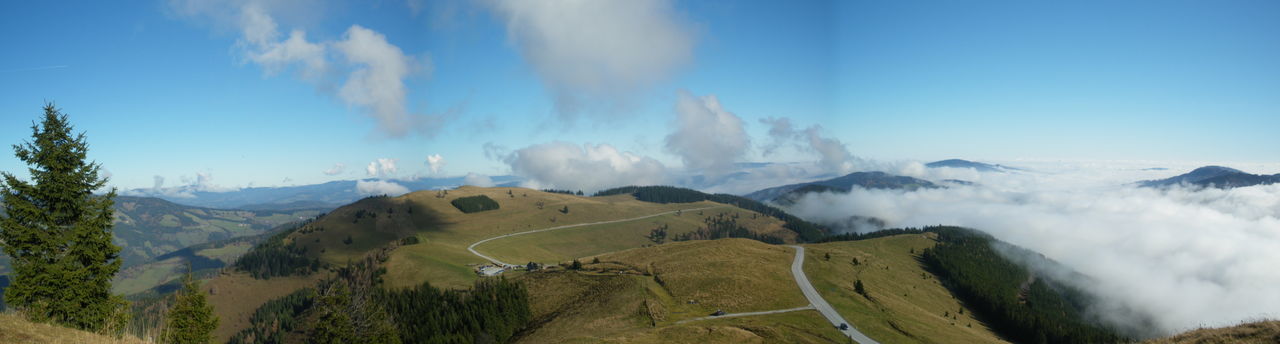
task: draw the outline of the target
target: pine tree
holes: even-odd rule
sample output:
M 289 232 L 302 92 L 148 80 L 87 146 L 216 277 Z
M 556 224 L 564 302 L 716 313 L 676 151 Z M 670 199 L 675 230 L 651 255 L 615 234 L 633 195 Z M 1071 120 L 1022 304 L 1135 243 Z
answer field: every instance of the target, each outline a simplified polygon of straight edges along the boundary
M 345 283 L 335 282 L 323 290 L 318 302 L 318 310 L 320 314 L 318 321 L 308 341 L 316 343 L 351 343 L 356 341 L 356 329 L 350 316 L 347 312 L 351 305 L 351 297 L 350 292 Z
M 32 141 L 13 146 L 16 157 L 27 164 L 32 181 L 24 181 L 7 172 L 2 173 L 4 183 L 0 186 L 6 215 L 0 218 L 0 245 L 11 259 L 13 270 L 12 285 L 5 290 L 5 302 L 35 321 L 50 321 L 81 329 L 108 332 L 120 331 L 127 320 L 127 305 L 122 297 L 111 295 L 111 280 L 120 268 L 119 248 L 112 243 L 113 200 L 116 194 L 114 188 L 104 195 L 94 196 L 93 192 L 104 187 L 108 179 L 99 176 L 100 164 L 86 161 L 88 146 L 83 132 L 75 136 L 66 116 L 50 103 L 45 105 L 43 122 L 32 125 Z
M 213 338 L 212 333 L 217 327 L 219 320 L 213 313 L 212 307 L 207 301 L 204 292 L 199 289 L 199 285 L 188 271 L 183 280 L 183 289 L 176 294 L 176 299 L 167 316 L 165 331 L 163 337 L 163 343 L 207 343 Z

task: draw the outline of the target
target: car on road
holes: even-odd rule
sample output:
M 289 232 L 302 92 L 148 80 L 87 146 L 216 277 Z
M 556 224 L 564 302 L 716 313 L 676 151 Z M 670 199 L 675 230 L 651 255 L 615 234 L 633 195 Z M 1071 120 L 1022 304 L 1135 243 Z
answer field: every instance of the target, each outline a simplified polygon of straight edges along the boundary
M 848 327 L 847 323 L 841 323 L 837 328 L 842 331 L 847 331 L 849 327 Z
M 722 310 L 718 310 L 711 314 L 711 316 L 722 316 L 726 314 L 727 313 Z

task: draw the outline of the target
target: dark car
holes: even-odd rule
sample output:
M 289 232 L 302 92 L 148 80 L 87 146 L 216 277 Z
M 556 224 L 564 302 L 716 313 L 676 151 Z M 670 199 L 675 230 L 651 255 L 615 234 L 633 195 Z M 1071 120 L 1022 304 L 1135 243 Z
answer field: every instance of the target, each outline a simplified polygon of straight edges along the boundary
M 726 314 L 727 313 L 722 310 L 718 310 L 711 314 L 711 316 L 721 316 Z
M 841 331 L 845 331 L 848 330 L 849 327 L 848 326 L 846 323 L 841 323 L 838 327 Z

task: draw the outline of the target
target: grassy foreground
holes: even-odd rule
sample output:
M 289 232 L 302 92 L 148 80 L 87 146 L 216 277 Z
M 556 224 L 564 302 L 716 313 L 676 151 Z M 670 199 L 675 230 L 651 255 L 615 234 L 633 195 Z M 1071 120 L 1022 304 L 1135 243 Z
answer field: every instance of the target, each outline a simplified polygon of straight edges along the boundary
M 0 313 L 0 343 L 53 343 L 122 344 L 149 343 L 133 336 L 127 336 L 116 338 L 49 324 L 33 323 L 15 314 L 9 313 Z

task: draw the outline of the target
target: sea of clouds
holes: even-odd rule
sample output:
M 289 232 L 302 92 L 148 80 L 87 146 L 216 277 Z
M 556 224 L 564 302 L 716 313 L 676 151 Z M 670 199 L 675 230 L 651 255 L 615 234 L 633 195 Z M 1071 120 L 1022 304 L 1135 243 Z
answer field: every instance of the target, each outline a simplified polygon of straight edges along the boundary
M 975 185 L 913 191 L 856 189 L 849 194 L 809 194 L 789 209 L 797 215 L 817 222 L 837 222 L 851 215 L 872 216 L 883 220 L 891 227 L 922 226 L 943 224 L 977 228 L 1010 243 L 1036 251 L 1092 278 L 1070 281 L 1100 298 L 1092 310 L 1103 320 L 1118 324 L 1141 336 L 1165 335 L 1202 326 L 1229 326 L 1243 321 L 1280 317 L 1280 222 L 1280 184 L 1223 190 L 1186 187 L 1158 189 L 1136 187 L 1132 182 L 1171 177 L 1199 166 L 1193 163 L 1172 165 L 1141 162 L 1023 162 L 1008 163 L 1025 169 L 1008 173 L 980 173 L 970 169 L 900 169 L 931 180 L 956 179 L 972 181 Z M 1280 164 L 1234 164 L 1245 172 L 1270 174 L 1280 172 Z

